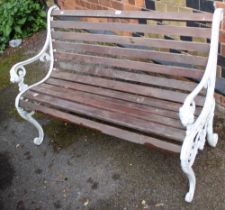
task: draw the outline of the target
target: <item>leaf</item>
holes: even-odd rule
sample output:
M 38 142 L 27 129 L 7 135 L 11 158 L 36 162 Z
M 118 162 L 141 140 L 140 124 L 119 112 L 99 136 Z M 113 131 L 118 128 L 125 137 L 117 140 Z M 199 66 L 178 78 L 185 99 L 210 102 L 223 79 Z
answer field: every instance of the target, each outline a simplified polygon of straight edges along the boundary
M 39 14 L 40 17 L 46 17 L 46 12 L 42 11 L 40 11 Z
M 27 19 L 25 16 L 24 18 L 23 18 L 17 21 L 19 22 L 16 22 L 20 25 L 26 24 L 25 23 Z
M 18 37 L 23 38 L 30 35 L 34 32 L 38 31 L 46 26 L 46 13 L 43 9 L 39 1 L 29 0 L 8 0 L 6 1 L 0 0 L 0 51 L 2 51 L 8 43 L 9 40 L 15 37 Z
M 6 25 L 4 29 L 3 27 L 3 36 L 8 37 L 9 37 L 10 34 L 12 30 L 10 26 L 11 25 Z
M 15 26 L 14 29 L 17 34 L 23 34 L 23 33 L 20 26 Z

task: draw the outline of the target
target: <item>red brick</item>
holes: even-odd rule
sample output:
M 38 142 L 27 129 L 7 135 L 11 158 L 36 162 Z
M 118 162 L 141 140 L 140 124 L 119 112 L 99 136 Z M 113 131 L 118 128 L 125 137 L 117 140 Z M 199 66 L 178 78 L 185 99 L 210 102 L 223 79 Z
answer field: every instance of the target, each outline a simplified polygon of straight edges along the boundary
M 99 5 L 100 5 L 112 8 L 112 1 L 110 0 L 99 0 Z
M 135 5 L 135 0 L 128 0 L 128 3 L 134 5 Z
M 124 9 L 124 6 L 122 2 L 119 2 L 115 0 L 113 0 L 112 3 L 112 7 L 113 9 L 122 10 Z
M 215 1 L 215 4 L 216 8 L 224 8 L 225 10 L 225 3 L 223 2 Z
M 144 0 L 58 0 L 58 2 L 61 8 L 66 9 L 84 8 L 89 9 L 116 9 L 121 10 L 125 9 L 132 10 L 137 10 L 142 9 L 140 8 L 144 6 Z

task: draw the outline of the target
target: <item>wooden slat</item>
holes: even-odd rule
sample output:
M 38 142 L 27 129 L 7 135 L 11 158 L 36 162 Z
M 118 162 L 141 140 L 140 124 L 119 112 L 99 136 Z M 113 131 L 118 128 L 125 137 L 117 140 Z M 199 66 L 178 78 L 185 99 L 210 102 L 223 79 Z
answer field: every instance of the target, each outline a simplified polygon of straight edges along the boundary
M 72 82 L 59 79 L 57 79 L 51 78 L 46 81 L 47 84 L 55 85 L 56 86 L 68 88 L 81 91 L 90 93 L 98 95 L 105 96 L 110 98 L 114 98 L 134 103 L 136 103 L 136 105 L 144 105 L 149 106 L 155 108 L 169 110 L 171 114 L 168 116 L 175 118 L 177 118 L 177 113 L 179 109 L 181 106 L 181 104 L 166 101 L 165 100 L 163 104 L 163 101 L 158 99 L 135 95 L 134 94 L 126 93 L 115 90 L 111 90 L 109 89 L 92 86 L 88 84 L 81 84 L 74 81 Z
M 64 42 L 60 41 L 56 41 L 53 43 L 53 47 L 58 51 L 73 51 L 84 52 L 88 52 L 105 55 L 121 56 L 135 59 L 148 59 L 160 61 L 169 61 L 175 63 L 182 64 L 186 64 L 197 65 L 206 66 L 208 58 L 200 56 L 194 56 L 175 53 L 162 52 L 158 51 L 141 49 L 134 49 L 118 47 L 107 46 L 78 43 Z
M 151 38 L 138 37 L 122 36 L 115 35 L 93 34 L 88 33 L 70 32 L 64 32 L 54 31 L 52 34 L 53 39 L 64 40 L 62 41 L 69 40 L 78 41 L 97 42 L 112 43 L 124 45 L 142 46 L 146 47 L 163 48 L 169 49 L 186 50 L 190 51 L 209 52 L 209 44 L 207 43 L 193 42 L 188 41 L 172 40 L 159 39 Z
M 215 4 L 216 9 L 217 8 L 221 8 L 225 9 L 225 4 L 223 0 L 222 2 L 216 1 Z
M 88 10 L 88 13 L 87 10 L 59 10 L 57 11 L 53 11 L 52 14 L 54 16 L 63 16 L 84 17 L 88 17 L 109 18 L 119 18 L 140 19 L 145 19 L 162 20 L 166 20 L 187 21 L 195 21 L 208 22 L 212 22 L 212 14 L 210 13 L 201 12 L 197 13 L 190 13 L 184 12 L 180 13 L 176 12 L 168 12 L 148 11 L 144 11 L 146 12 L 140 11 L 121 11 L 99 10 Z
M 57 20 L 59 21 L 53 21 L 51 22 L 51 26 L 55 28 L 70 29 L 83 29 L 94 30 L 115 31 L 137 32 L 149 33 L 153 34 L 170 35 L 187 36 L 205 38 L 210 38 L 211 36 L 211 29 L 209 28 L 190 27 L 186 27 L 167 25 L 155 25 L 143 24 L 119 23 L 107 22 L 103 22 L 95 23 L 97 22 L 67 21 L 63 21 Z
M 84 74 L 103 77 L 111 79 L 118 79 L 137 83 L 137 82 L 149 85 L 152 85 L 165 88 L 169 88 L 183 91 L 190 92 L 196 87 L 196 83 L 185 81 L 173 79 L 166 78 L 162 77 L 152 76 L 144 74 L 132 73 L 133 72 L 122 71 L 110 68 L 105 68 L 101 66 L 96 66 L 95 68 L 92 64 L 92 66 L 67 63 L 62 62 L 64 63 L 59 63 L 59 70 L 73 70 L 74 72 L 78 72 Z
M 82 95 L 85 95 L 85 93 L 89 93 L 89 95 L 91 95 L 95 98 L 99 98 L 99 97 L 111 103 L 118 103 L 121 105 L 131 108 L 133 108 L 147 112 L 163 116 L 166 116 L 170 118 L 177 119 L 179 120 L 178 112 L 180 105 L 171 103 L 167 103 L 163 105 L 163 101 L 161 101 L 151 98 L 152 99 L 139 97 L 133 95 L 125 94 L 121 92 L 104 89 L 86 85 L 84 85 L 77 83 L 54 79 L 50 79 L 45 83 L 52 85 L 61 89 L 65 88 L 66 92 L 70 90 L 72 90 L 78 92 L 78 91 L 82 93 Z M 175 110 L 168 110 L 168 108 L 172 108 Z M 143 103 L 147 101 L 148 103 Z M 151 106 L 148 105 L 150 104 Z
M 105 122 L 111 123 L 118 126 L 123 126 L 128 128 L 137 130 L 141 132 L 152 134 L 173 140 L 175 141 L 182 142 L 185 136 L 185 131 L 180 129 L 174 128 L 151 122 L 126 115 L 105 110 L 96 108 L 73 102 L 53 97 L 46 95 L 40 95 L 34 96 L 31 94 L 27 93 L 27 96 L 31 99 L 40 102 L 49 106 L 71 112 L 89 117 L 97 120 L 101 120 Z
M 177 92 L 168 90 L 164 90 L 156 88 L 150 87 L 144 87 L 140 85 L 130 84 L 118 81 L 116 81 L 100 78 L 96 78 L 88 76 L 64 72 L 58 72 L 56 71 L 52 73 L 52 77 L 55 78 L 62 79 L 70 81 L 75 81 L 81 83 L 86 84 L 103 87 L 109 89 L 111 89 L 140 95 L 153 97 L 176 102 L 183 103 L 187 95 L 187 94 Z M 204 97 L 197 96 L 196 100 L 196 104 L 202 106 L 204 102 Z
M 99 64 L 114 67 L 125 68 L 131 70 L 142 71 L 140 72 L 156 73 L 175 76 L 186 77 L 195 79 L 199 79 L 202 78 L 204 72 L 201 70 L 197 69 L 193 69 L 182 67 L 178 67 L 161 65 L 157 64 L 138 61 L 136 61 L 125 59 L 111 58 L 105 57 L 101 57 L 89 55 L 84 55 L 75 53 L 57 52 L 55 54 L 55 58 L 60 61 L 64 61 L 76 63 L 75 62 L 79 63 L 92 64 Z
M 155 122 L 161 124 L 177 128 L 184 129 L 179 120 L 167 117 L 168 113 L 168 111 L 162 110 L 158 110 L 148 109 L 148 108 L 144 106 L 140 107 L 140 108 L 132 104 L 130 104 L 126 102 L 114 99 L 114 100 L 104 97 L 78 91 L 76 91 L 69 89 L 62 89 L 62 88 L 45 84 L 36 87 L 31 90 L 36 92 L 34 93 L 46 94 L 51 96 L 60 98 L 71 101 L 76 102 L 90 106 L 119 113 L 132 116 L 149 121 Z M 162 114 L 160 116 L 158 112 Z
M 29 102 L 21 101 L 20 103 L 22 107 L 26 108 L 25 109 L 38 111 L 63 120 L 66 121 L 73 123 L 91 128 L 100 131 L 105 134 L 117 137 L 118 138 L 124 139 L 131 142 L 141 144 L 148 144 L 161 149 L 177 153 L 180 153 L 181 149 L 181 146 L 167 142 L 150 137 L 139 134 L 122 129 L 111 126 L 97 122 L 96 122 L 86 119 L 67 113 L 54 109 L 35 104 L 33 104 Z
M 225 42 L 225 30 L 220 30 L 220 39 L 219 37 L 220 42 L 224 44 Z
M 168 116 L 168 117 L 176 119 L 180 119 L 178 115 L 179 109 L 182 105 L 181 103 L 176 103 L 169 101 L 164 101 L 159 99 L 132 94 L 104 88 L 92 86 L 87 84 L 81 84 L 79 83 L 62 80 L 59 79 L 49 78 L 45 83 L 63 88 L 76 90 L 106 97 L 107 100 L 111 98 L 114 99 L 118 99 L 123 101 L 123 103 L 126 102 L 130 102 L 132 103 L 128 103 L 136 106 L 140 108 L 144 106 L 148 106 L 148 110 L 152 110 L 153 114 L 157 109 L 157 114 L 161 115 L 161 110 L 165 110 L 165 111 L 169 110 L 166 115 L 164 111 L 162 115 Z M 195 115 L 197 116 L 199 115 L 201 111 L 201 107 L 197 106 Z

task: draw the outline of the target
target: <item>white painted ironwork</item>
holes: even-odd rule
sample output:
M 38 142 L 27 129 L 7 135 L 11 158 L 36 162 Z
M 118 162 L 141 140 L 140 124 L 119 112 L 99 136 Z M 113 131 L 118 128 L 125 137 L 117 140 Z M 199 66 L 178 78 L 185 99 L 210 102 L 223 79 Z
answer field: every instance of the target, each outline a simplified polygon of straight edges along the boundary
M 28 112 L 19 106 L 19 102 L 25 92 L 31 88 L 38 85 L 42 83 L 49 78 L 53 69 L 54 60 L 53 53 L 52 45 L 51 30 L 50 24 L 52 20 L 51 13 L 53 10 L 57 10 L 59 8 L 56 6 L 54 6 L 49 9 L 47 17 L 47 35 L 46 40 L 44 46 L 40 52 L 35 56 L 29 59 L 16 64 L 11 68 L 10 73 L 10 81 L 13 83 L 18 83 L 20 93 L 17 96 L 15 102 L 15 106 L 20 116 L 32 124 L 37 128 L 38 132 L 38 137 L 34 138 L 34 143 L 39 146 L 42 142 L 44 137 L 44 133 L 41 125 L 32 117 L 34 113 L 35 112 Z M 49 60 L 50 64 L 48 72 L 46 76 L 40 81 L 32 85 L 29 86 L 23 82 L 26 74 L 26 71 L 25 66 L 32 63 L 38 60 L 44 62 Z
M 215 87 L 217 65 L 219 34 L 220 22 L 222 21 L 224 12 L 223 9 L 216 9 L 213 16 L 212 32 L 211 37 L 211 42 L 208 62 L 206 68 L 204 75 L 202 79 L 198 85 L 188 97 L 186 98 L 184 103 L 179 112 L 181 123 L 187 128 L 186 132 L 186 136 L 183 143 L 180 157 L 182 169 L 187 176 L 189 181 L 189 191 L 186 195 L 185 199 L 187 202 L 191 202 L 193 198 L 195 189 L 196 181 L 195 175 L 192 166 L 198 151 L 203 149 L 207 138 L 209 145 L 215 147 L 217 143 L 218 139 L 218 135 L 213 132 L 213 121 L 215 105 L 214 93 Z M 194 114 L 195 112 L 195 105 L 194 98 L 199 94 L 202 89 L 207 89 L 204 105 L 200 114 L 196 120 Z

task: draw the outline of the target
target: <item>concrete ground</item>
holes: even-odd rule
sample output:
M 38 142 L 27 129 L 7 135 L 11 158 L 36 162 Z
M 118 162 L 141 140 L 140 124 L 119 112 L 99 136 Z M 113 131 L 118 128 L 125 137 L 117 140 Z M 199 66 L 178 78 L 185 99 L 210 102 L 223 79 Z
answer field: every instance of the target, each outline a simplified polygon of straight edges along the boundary
M 44 39 L 44 33 L 39 33 L 24 42 L 23 46 L 19 49 L 14 50 L 10 49 L 0 58 L 0 185 L 0 210 L 91 210 L 150 210 L 154 209 L 171 210 L 183 210 L 187 209 L 206 210 L 225 210 L 225 120 L 219 117 L 216 118 L 215 128 L 219 133 L 220 137 L 218 146 L 214 149 L 207 146 L 198 156 L 194 166 L 197 177 L 197 187 L 195 197 L 192 204 L 185 203 L 184 198 L 187 188 L 187 181 L 180 168 L 179 156 L 165 154 L 154 149 L 150 150 L 142 146 L 124 141 L 73 125 L 54 120 L 41 115 L 37 116 L 43 125 L 46 132 L 45 140 L 41 146 L 35 146 L 31 140 L 37 135 L 36 130 L 29 124 L 19 118 L 14 108 L 14 99 L 17 93 L 17 87 L 9 84 L 8 71 L 11 65 L 25 57 L 29 57 L 40 49 Z M 28 78 L 34 80 L 42 74 L 46 66 L 34 65 L 29 69 Z

